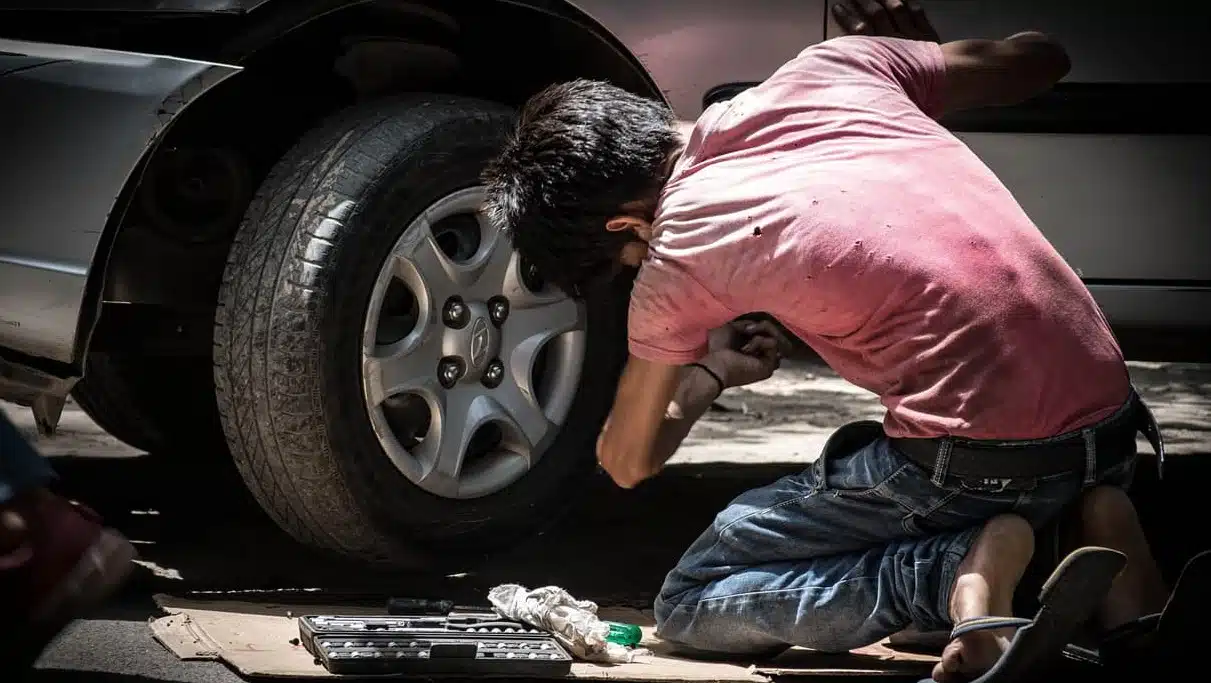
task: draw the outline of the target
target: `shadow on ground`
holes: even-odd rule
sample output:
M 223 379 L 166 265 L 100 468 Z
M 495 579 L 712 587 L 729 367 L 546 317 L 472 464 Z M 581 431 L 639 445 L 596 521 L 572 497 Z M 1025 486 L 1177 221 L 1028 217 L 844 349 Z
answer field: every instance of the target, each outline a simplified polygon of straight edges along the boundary
M 284 600 L 287 590 L 293 602 L 308 596 L 318 602 L 364 599 L 380 605 L 383 595 L 441 597 L 481 605 L 488 587 L 509 581 L 531 586 L 554 584 L 604 604 L 649 608 L 665 572 L 722 507 L 738 493 L 769 482 L 796 469 L 785 465 L 687 465 L 668 468 L 663 475 L 631 491 L 620 490 L 601 477 L 568 513 L 548 530 L 504 555 L 451 576 L 376 570 L 303 548 L 277 529 L 228 474 L 187 472 L 168 457 L 147 457 L 121 459 L 55 458 L 65 492 L 87 502 L 137 543 L 146 566 L 129 590 L 142 596 L 155 591 L 195 597 L 210 591 L 238 591 L 240 599 Z M 1211 508 L 1206 501 L 1206 481 L 1211 480 L 1211 455 L 1170 457 L 1164 482 L 1157 482 L 1153 469 L 1141 466 L 1134 494 L 1160 559 L 1171 575 L 1195 551 L 1211 547 Z
M 694 466 L 673 467 L 659 478 L 630 491 L 621 490 L 601 476 L 569 512 L 545 532 L 513 550 L 451 576 L 376 570 L 303 548 L 274 526 L 238 483 L 218 471 L 203 474 L 175 465 L 171 458 L 148 456 L 118 459 L 54 458 L 61 479 L 59 490 L 88 504 L 135 542 L 146 566 L 129 590 L 141 592 L 156 591 L 181 595 L 191 591 L 280 592 L 284 589 L 322 589 L 315 600 L 354 599 L 360 594 L 437 596 L 481 603 L 488 587 L 509 581 L 531 586 L 559 584 L 579 596 L 609 604 L 649 607 L 664 575 L 687 545 L 736 494 L 794 471 L 794 467 L 771 465 L 730 467 Z

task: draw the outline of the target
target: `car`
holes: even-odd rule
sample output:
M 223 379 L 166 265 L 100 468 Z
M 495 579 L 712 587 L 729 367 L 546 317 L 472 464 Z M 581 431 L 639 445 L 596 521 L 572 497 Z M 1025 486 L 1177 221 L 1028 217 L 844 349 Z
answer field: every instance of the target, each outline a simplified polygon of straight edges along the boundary
M 666 102 L 684 120 L 751 87 L 804 48 L 838 34 L 824 0 L 722 2 L 619 0 L 0 0 L 0 145 L 5 172 L 0 200 L 0 398 L 31 407 L 41 432 L 51 435 L 69 396 L 112 436 L 160 457 L 231 459 L 254 496 L 277 523 L 302 543 L 373 562 L 436 568 L 534 535 L 577 495 L 597 470 L 592 452 L 625 356 L 627 278 L 588 300 L 573 299 L 546 284 L 481 214 L 480 170 L 508 136 L 517 107 L 545 84 L 575 78 L 601 79 Z M 1137 8 L 1006 0 L 934 0 L 923 3 L 944 37 L 1003 36 L 1026 27 L 1054 32 L 1070 46 L 1074 69 L 1053 92 L 1019 106 L 968 113 L 945 122 L 1006 181 L 1030 215 L 1084 279 L 1123 339 L 1164 340 L 1163 358 L 1181 360 L 1204 353 L 1211 298 L 1211 137 L 1195 97 L 1207 92 L 1211 67 L 1197 53 L 1201 21 L 1167 22 L 1163 32 L 1139 30 L 1148 15 Z M 1129 344 L 1133 358 L 1160 352 Z

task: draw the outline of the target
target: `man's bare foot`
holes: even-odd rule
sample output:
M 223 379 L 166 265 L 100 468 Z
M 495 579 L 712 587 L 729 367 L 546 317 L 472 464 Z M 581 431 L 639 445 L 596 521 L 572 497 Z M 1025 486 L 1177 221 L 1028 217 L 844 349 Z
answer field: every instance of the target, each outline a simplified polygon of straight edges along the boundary
M 988 521 L 959 567 L 950 602 L 950 615 L 954 623 L 985 616 L 1012 616 L 1013 593 L 1034 553 L 1034 534 L 1028 522 L 1016 515 L 1001 515 Z M 962 680 L 977 676 L 991 668 L 1007 648 L 1014 634 L 1014 628 L 966 633 L 947 645 L 931 676 L 940 683 Z
M 1080 523 L 1077 527 L 1079 539 L 1070 539 L 1072 547 L 1092 545 L 1118 550 L 1127 556 L 1127 565 L 1114 582 L 1099 615 L 1101 628 L 1108 630 L 1163 610 L 1169 593 L 1151 552 L 1133 504 L 1126 492 L 1119 488 L 1110 486 L 1099 486 L 1084 494 L 1080 503 Z

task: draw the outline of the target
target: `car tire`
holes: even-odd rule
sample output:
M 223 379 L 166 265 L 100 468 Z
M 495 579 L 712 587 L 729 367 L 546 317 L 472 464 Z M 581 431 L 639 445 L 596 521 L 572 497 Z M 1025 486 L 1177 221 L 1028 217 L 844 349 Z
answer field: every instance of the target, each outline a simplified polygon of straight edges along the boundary
M 257 193 L 238 232 L 226 266 L 216 318 L 215 373 L 219 410 L 235 462 L 254 496 L 281 527 L 301 542 L 367 560 L 409 566 L 444 566 L 467 561 L 531 535 L 577 494 L 596 469 L 593 450 L 625 357 L 626 282 L 604 296 L 580 303 L 584 316 L 584 361 L 564 420 L 536 462 L 514 484 L 485 495 L 457 499 L 433 494 L 414 483 L 388 456 L 371 416 L 363 374 L 364 324 L 383 264 L 411 224 L 437 201 L 477 185 L 481 169 L 506 140 L 513 117 L 512 110 L 494 103 L 456 96 L 424 95 L 359 105 L 310 132 L 276 165 Z
M 226 445 L 214 400 L 213 374 L 209 360 L 186 357 L 147 357 L 95 351 L 87 355 L 84 376 L 73 386 L 72 399 L 100 427 L 112 436 L 137 449 L 155 454 L 166 453 L 176 455 L 186 452 L 215 456 L 218 451 L 225 457 Z

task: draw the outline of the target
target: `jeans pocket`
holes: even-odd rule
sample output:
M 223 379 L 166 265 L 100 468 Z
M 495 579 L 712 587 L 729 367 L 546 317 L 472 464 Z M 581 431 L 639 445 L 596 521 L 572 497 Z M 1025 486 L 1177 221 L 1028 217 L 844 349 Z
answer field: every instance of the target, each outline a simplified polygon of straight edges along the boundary
M 817 463 L 816 476 L 820 489 L 842 497 L 869 497 L 877 494 L 880 488 L 906 466 L 888 446 L 886 437 L 879 422 L 861 421 L 845 425 L 836 431 L 828 440 Z
M 987 494 L 972 495 L 956 489 L 948 491 L 943 497 L 936 499 L 930 507 L 918 508 L 913 511 L 912 524 L 923 533 L 931 534 L 956 532 L 982 526 L 990 519 L 999 515 L 1014 512 L 1021 496 L 1017 493 Z
M 871 492 L 898 506 L 905 513 L 904 528 L 912 533 L 925 534 L 960 531 L 980 524 L 999 513 L 1010 511 L 1021 494 L 1014 492 L 998 492 L 970 490 L 961 483 L 938 485 L 933 481 L 932 473 L 901 454 L 888 444 L 889 459 L 902 465 L 894 469 L 889 477 Z

